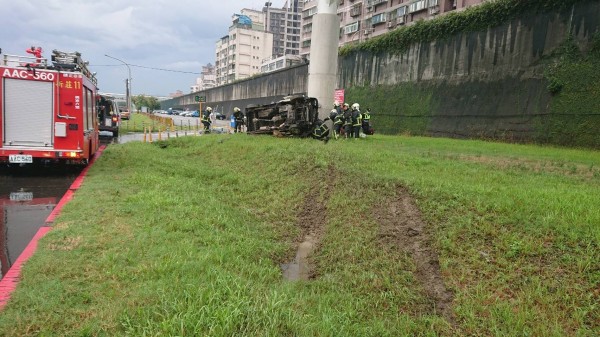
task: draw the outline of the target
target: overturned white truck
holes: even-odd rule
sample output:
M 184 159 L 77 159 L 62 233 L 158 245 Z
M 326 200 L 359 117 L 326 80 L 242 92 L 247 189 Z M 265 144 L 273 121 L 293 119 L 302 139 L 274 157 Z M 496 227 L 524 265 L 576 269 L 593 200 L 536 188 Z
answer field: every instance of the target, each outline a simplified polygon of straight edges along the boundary
M 258 105 L 248 105 L 245 110 L 245 114 L 247 122 L 247 132 L 250 134 L 272 134 L 278 136 L 285 136 L 308 137 L 312 135 L 318 120 L 318 100 L 315 98 L 307 97 L 303 95 L 296 95 L 294 96 L 286 96 L 282 100 L 270 104 Z

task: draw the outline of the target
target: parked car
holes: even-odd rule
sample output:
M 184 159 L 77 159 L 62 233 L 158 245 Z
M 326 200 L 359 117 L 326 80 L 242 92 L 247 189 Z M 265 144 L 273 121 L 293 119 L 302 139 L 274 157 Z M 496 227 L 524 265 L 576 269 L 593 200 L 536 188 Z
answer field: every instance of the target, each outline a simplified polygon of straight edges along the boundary
M 216 119 L 220 120 L 224 120 L 226 119 L 226 115 L 218 112 L 216 114 Z
M 194 112 L 193 110 L 189 116 L 190 117 L 200 117 L 200 113 L 196 110 Z

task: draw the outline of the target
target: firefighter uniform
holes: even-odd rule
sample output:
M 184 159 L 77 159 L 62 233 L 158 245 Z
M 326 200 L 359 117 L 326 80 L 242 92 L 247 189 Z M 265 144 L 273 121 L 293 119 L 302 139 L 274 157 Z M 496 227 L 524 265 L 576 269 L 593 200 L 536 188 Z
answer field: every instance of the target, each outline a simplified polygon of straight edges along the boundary
M 239 108 L 237 107 L 234 108 L 234 113 L 233 113 L 235 120 L 235 124 L 234 133 L 241 132 L 242 132 L 242 127 L 244 123 L 243 114 Z
M 334 139 L 338 139 L 341 128 L 343 124 L 343 114 L 342 109 L 339 103 L 340 102 L 335 101 L 333 105 L 333 109 L 330 112 L 329 118 L 332 123 L 333 123 L 332 127 L 334 132 Z
M 371 117 L 370 112 L 371 111 L 370 108 L 367 108 L 366 112 L 362 113 L 362 129 L 364 134 L 367 135 L 371 134 L 370 128 L 370 121 Z
M 212 111 L 212 109 L 211 107 L 207 107 L 205 111 L 203 113 L 201 119 L 201 121 L 204 126 L 204 132 L 206 133 L 210 133 L 211 122 L 209 117 Z
M 333 128 L 334 130 L 334 139 L 338 139 L 342 129 L 344 122 L 344 115 L 341 110 L 339 112 L 338 110 L 333 120 L 333 124 L 334 124 Z
M 344 134 L 345 138 L 351 138 L 352 136 L 352 112 L 349 108 L 349 105 L 346 103 L 344 103 L 343 112 Z
M 352 133 L 351 137 L 353 138 L 357 138 L 358 139 L 360 135 L 360 132 L 362 125 L 361 111 L 356 108 L 356 109 L 352 111 Z
M 329 140 L 330 128 L 331 121 L 328 117 L 323 121 L 319 120 L 317 121 L 315 129 L 313 131 L 312 137 L 315 139 L 322 140 L 326 142 Z

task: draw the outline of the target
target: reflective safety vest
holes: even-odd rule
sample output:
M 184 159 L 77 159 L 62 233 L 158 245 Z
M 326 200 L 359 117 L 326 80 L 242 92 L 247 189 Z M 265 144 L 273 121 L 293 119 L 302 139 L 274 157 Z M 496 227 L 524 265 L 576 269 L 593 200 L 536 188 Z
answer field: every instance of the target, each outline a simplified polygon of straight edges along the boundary
M 334 118 L 334 124 L 343 124 L 344 120 L 344 117 L 342 113 L 338 113 Z
M 210 122 L 209 117 L 209 115 L 205 113 L 203 113 L 201 119 L 201 121 L 206 122 Z
M 329 129 L 326 123 L 322 123 L 320 126 L 313 131 L 313 135 L 317 137 L 322 137 L 326 135 L 329 131 Z
M 240 112 L 234 112 L 234 114 L 233 114 L 236 120 L 236 121 L 240 122 L 243 121 L 243 114 L 240 110 Z
M 362 114 L 362 120 L 368 122 L 370 120 L 370 116 L 371 117 L 369 112 L 366 112 Z

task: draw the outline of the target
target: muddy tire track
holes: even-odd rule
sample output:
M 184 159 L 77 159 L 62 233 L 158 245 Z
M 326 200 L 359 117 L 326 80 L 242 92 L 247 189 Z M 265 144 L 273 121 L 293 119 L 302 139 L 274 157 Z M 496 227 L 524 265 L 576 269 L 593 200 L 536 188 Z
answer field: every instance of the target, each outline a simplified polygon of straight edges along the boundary
M 297 226 L 301 229 L 301 233 L 296 240 L 297 244 L 297 250 L 296 255 L 293 261 L 282 265 L 282 269 L 284 278 L 291 281 L 298 280 L 306 280 L 313 279 L 317 276 L 316 271 L 316 267 L 311 257 L 318 248 L 323 234 L 325 225 L 328 221 L 327 214 L 327 205 L 337 180 L 337 172 L 334 166 L 330 165 L 324 177 L 313 181 L 311 186 L 305 196 L 302 205 L 298 214 Z
M 386 245 L 409 254 L 412 258 L 416 267 L 416 277 L 432 303 L 432 314 L 440 315 L 453 325 L 455 321 L 452 309 L 453 294 L 445 286 L 440 267 L 438 254 L 434 247 L 431 232 L 423 220 L 420 212 L 409 192 L 404 187 L 398 187 L 395 196 L 383 203 L 384 207 L 374 210 L 374 217 L 380 225 L 379 237 Z

